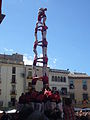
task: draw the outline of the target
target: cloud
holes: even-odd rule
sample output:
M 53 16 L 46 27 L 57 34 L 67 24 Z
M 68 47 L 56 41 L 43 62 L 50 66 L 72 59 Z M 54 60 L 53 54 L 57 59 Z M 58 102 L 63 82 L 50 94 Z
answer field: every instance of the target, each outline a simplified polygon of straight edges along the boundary
M 28 56 L 27 54 L 24 54 L 23 58 L 25 66 L 26 65 L 32 65 L 33 63 L 32 56 Z
M 58 62 L 57 58 L 51 57 L 49 57 L 49 65 L 48 66 L 52 68 L 56 68 L 57 60 Z
M 14 52 L 14 50 L 12 49 L 4 48 L 4 51 L 9 52 Z
M 57 60 L 58 59 L 54 58 L 53 63 L 56 64 Z

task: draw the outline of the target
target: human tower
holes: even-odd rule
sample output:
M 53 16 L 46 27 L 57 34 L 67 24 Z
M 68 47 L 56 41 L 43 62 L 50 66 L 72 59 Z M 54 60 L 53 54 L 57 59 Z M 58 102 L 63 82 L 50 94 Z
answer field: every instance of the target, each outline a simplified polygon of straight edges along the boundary
M 48 81 L 47 70 L 48 57 L 47 56 L 47 47 L 48 41 L 47 43 L 46 36 L 48 27 L 46 26 L 46 22 L 45 24 L 47 18 L 45 13 L 47 10 L 47 8 L 40 8 L 38 12 L 38 18 L 35 29 L 35 40 L 33 48 L 34 54 L 35 54 L 33 64 L 33 77 L 32 84 L 34 87 L 37 81 L 38 80 L 42 80 L 43 82 L 43 86 L 44 86 L 48 85 Z M 37 63 L 41 63 L 43 64 L 42 71 L 42 76 L 37 76 L 37 68 L 36 70 Z M 39 56 L 37 48 L 40 47 L 42 51 L 42 57 Z M 41 35 L 41 40 L 39 40 L 38 35 L 39 31 Z

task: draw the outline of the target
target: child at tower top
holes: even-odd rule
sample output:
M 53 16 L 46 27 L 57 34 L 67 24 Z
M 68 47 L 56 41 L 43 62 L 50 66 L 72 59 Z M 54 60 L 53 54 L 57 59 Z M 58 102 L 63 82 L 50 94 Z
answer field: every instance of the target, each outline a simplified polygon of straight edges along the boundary
M 45 25 L 46 18 L 45 11 L 47 11 L 47 8 L 40 8 L 38 14 L 38 23 L 42 24 L 41 20 L 42 20 L 43 17 L 43 24 Z

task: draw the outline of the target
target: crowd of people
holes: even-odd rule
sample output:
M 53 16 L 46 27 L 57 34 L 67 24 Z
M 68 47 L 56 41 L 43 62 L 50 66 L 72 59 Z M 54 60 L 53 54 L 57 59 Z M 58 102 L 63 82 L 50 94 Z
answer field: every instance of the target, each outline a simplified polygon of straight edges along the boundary
M 50 91 L 52 90 L 48 87 L 39 92 L 37 91 L 33 88 L 28 92 L 24 94 L 23 92 L 21 96 L 20 96 L 17 108 L 17 112 L 18 111 L 20 112 L 11 117 L 15 117 L 13 118 L 13 120 L 15 119 L 14 118 L 16 119 L 15 120 L 61 120 L 65 119 L 66 120 L 64 113 L 64 106 L 62 109 L 62 104 L 59 92 L 57 91 Z M 73 114 L 74 113 L 73 108 L 70 114 Z M 5 113 L 4 116 L 5 118 Z M 2 118 L 1 120 L 3 120 Z M 71 120 L 70 118 L 69 120 Z M 74 120 L 73 118 L 72 120 Z M 16 117 L 17 116 L 19 117 Z
M 75 114 L 76 118 L 76 120 L 90 120 L 90 111 L 84 111 L 84 113 L 81 109 L 79 112 L 78 110 Z
M 4 112 L 2 118 L 1 116 L 1 120 L 90 120 L 90 114 L 89 112 L 85 113 L 81 112 L 83 111 L 77 112 L 74 111 L 74 107 L 72 106 L 72 102 L 70 98 L 65 98 L 64 102 L 63 100 L 63 105 L 62 103 L 59 92 L 57 91 L 50 91 L 52 90 L 48 87 L 39 92 L 37 91 L 33 88 L 28 92 L 24 94 L 23 92 L 19 98 L 17 109 L 16 113 L 12 114 L 8 114 Z

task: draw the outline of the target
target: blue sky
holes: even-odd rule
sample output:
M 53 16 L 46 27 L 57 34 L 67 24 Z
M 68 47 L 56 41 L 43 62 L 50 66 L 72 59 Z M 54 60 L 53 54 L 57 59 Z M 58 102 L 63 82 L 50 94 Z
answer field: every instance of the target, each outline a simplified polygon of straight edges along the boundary
M 34 30 L 37 19 L 37 13 L 39 8 L 42 7 L 47 7 L 48 11 L 46 13 L 47 17 L 47 21 L 46 23 L 49 29 L 48 30 L 47 36 L 48 46 L 48 51 L 49 65 L 51 68 L 60 69 L 68 69 L 71 71 L 81 72 L 85 72 L 90 75 L 90 23 L 90 0 L 3 0 L 2 12 L 6 14 L 5 18 L 0 26 L 0 53 L 10 54 L 15 53 L 19 53 L 24 55 L 24 60 L 28 63 L 26 64 L 32 63 L 33 57 L 34 56 L 33 49 L 33 44 L 35 39 L 34 34 Z

